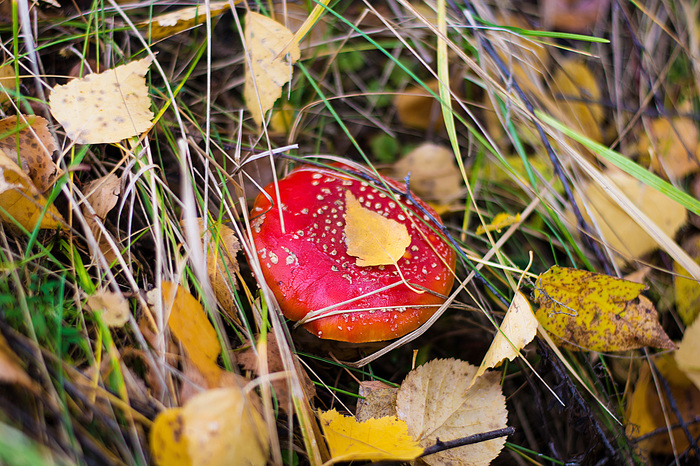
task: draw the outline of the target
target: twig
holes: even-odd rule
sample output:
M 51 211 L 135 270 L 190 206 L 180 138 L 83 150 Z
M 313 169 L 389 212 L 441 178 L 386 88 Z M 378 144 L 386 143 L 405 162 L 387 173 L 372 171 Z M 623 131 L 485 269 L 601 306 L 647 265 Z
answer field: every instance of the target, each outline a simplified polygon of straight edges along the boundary
M 482 442 L 505 436 L 511 435 L 515 433 L 515 428 L 511 426 L 508 427 L 473 435 L 466 437 L 443 442 L 438 439 L 436 440 L 436 444 L 426 448 L 422 454 L 418 457 L 422 457 L 450 449 Z

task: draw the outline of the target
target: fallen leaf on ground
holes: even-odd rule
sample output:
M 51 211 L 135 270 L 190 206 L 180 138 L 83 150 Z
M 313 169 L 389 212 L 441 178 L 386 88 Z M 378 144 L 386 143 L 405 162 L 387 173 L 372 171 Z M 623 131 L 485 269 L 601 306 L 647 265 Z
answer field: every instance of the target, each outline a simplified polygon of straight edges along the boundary
M 350 191 L 346 191 L 345 241 L 347 246 L 347 254 L 356 258 L 356 266 L 374 266 L 395 264 L 405 253 L 411 242 L 411 239 L 406 226 L 392 219 L 386 218 L 380 214 L 364 207 Z
M 393 103 L 397 110 L 397 116 L 402 125 L 411 128 L 421 129 L 425 130 L 429 129 L 438 130 L 444 126 L 444 123 L 439 100 L 431 94 L 422 86 L 408 86 L 405 91 L 395 97 Z M 437 95 L 439 95 L 439 81 L 435 80 L 430 80 L 425 83 L 427 87 Z
M 94 180 L 89 183 L 83 188 L 83 192 L 86 197 L 87 202 L 94 209 L 95 215 L 94 217 L 84 205 L 81 209 L 87 224 L 96 239 L 99 249 L 105 257 L 108 263 L 112 263 L 120 252 L 114 250 L 103 234 L 96 217 L 103 221 L 107 215 L 116 205 L 119 199 L 121 192 L 121 180 L 117 175 L 112 173 Z
M 644 132 L 640 137 L 638 145 L 638 151 L 642 157 L 651 155 L 651 163 L 654 171 L 667 178 L 680 179 L 700 169 L 700 150 L 698 130 L 695 123 L 691 118 L 678 117 L 670 119 L 666 118 L 655 119 L 650 123 L 648 132 Z
M 584 188 L 584 195 L 586 200 L 607 244 L 627 260 L 636 259 L 652 251 L 658 247 L 657 242 L 642 229 L 633 218 L 614 201 L 610 199 L 609 195 L 595 183 L 587 183 Z M 672 200 L 662 193 L 625 173 L 616 171 L 605 173 L 629 199 L 633 203 L 653 221 L 660 230 L 672 238 L 680 227 L 685 224 L 687 215 L 684 207 Z M 581 209 L 585 220 L 591 223 L 591 218 L 587 209 Z M 575 192 L 576 202 L 582 205 L 581 193 Z
M 4 336 L 0 333 L 0 383 L 17 384 L 29 388 L 34 388 L 34 383 L 33 381 L 28 375 L 22 365 L 21 360 L 10 347 Z
M 571 32 L 582 33 L 590 32 L 590 31 L 604 15 L 608 8 L 609 0 L 543 0 L 540 4 L 544 25 L 549 30 L 554 30 L 558 29 Z
M 539 276 L 534 294 L 535 299 L 540 305 L 536 312 L 537 319 L 547 331 L 559 338 L 558 342 L 561 346 L 575 350 L 583 350 L 603 352 L 631 350 L 647 346 L 666 349 L 675 349 L 675 346 L 660 326 L 656 310 L 651 302 L 639 293 L 646 288 L 644 285 L 609 276 L 576 269 L 554 266 Z
M 0 148 L 14 161 L 21 161 L 22 169 L 30 178 L 39 191 L 43 193 L 52 187 L 55 182 L 59 170 L 52 158 L 53 153 L 58 147 L 48 128 L 48 121 L 40 116 L 30 115 L 22 115 L 21 118 L 13 116 L 0 120 Z
M 10 225 L 14 225 L 13 219 L 30 232 L 39 224 L 39 228 L 46 229 L 53 229 L 62 228 L 63 220 L 60 214 L 53 204 L 46 206 L 47 201 L 37 188 L 29 177 L 4 151 L 0 150 L 0 219 Z M 46 207 L 46 213 L 42 216 L 42 212 Z
M 274 333 L 268 333 L 265 345 L 260 345 L 266 347 L 267 359 L 267 370 L 269 374 L 284 372 L 285 369 Z M 271 383 L 280 408 L 288 414 L 294 414 L 289 409 L 291 399 L 289 385 L 287 380 L 274 379 Z M 254 372 L 257 376 L 261 376 L 260 367 L 257 354 L 253 349 L 250 342 L 246 342 L 247 349 L 237 353 L 237 362 L 247 370 Z M 298 364 L 296 364 L 296 356 L 293 356 L 295 360 L 296 368 L 302 387 L 306 394 L 307 398 L 311 400 L 315 397 L 315 386 L 304 369 Z M 258 352 L 263 348 L 259 347 Z
M 581 133 L 598 142 L 602 142 L 602 135 L 600 129 L 600 124 L 603 119 L 603 111 L 601 106 L 595 103 L 601 100 L 601 92 L 596 79 L 590 70 L 585 64 L 575 60 L 568 60 L 561 63 L 561 67 L 556 69 L 553 76 L 554 81 L 551 86 L 560 110 L 566 115 L 568 120 L 577 126 Z
M 408 433 L 406 423 L 393 416 L 376 419 L 372 418 L 360 423 L 354 417 L 341 415 L 335 409 L 320 413 L 321 425 L 334 462 L 363 461 L 409 461 L 417 458 L 424 451 Z
M 206 246 L 208 276 L 218 303 L 228 316 L 238 322 L 238 310 L 235 299 L 234 288 L 238 289 L 237 276 L 239 266 L 236 256 L 241 249 L 239 241 L 234 230 L 225 225 L 215 222 L 209 226 L 208 244 Z M 205 224 L 203 219 L 199 217 L 198 221 L 203 243 L 205 240 Z
M 129 302 L 122 293 L 117 293 L 106 290 L 99 290 L 89 297 L 86 302 L 88 308 L 95 313 L 100 313 L 105 324 L 109 327 L 122 327 L 128 322 L 130 314 Z
M 449 204 L 462 196 L 464 189 L 461 174 L 457 166 L 453 152 L 446 147 L 431 143 L 424 143 L 414 149 L 394 164 L 392 168 L 392 177 L 401 181 L 410 174 L 410 189 L 424 200 L 436 202 L 442 204 Z
M 402 384 L 397 396 L 397 408 L 398 418 L 406 422 L 411 436 L 419 441 L 422 448 L 436 444 L 437 440 L 444 442 L 506 427 L 507 413 L 505 402 L 499 383 L 500 375 L 494 372 L 483 375 L 471 388 L 467 389 L 478 368 L 463 361 L 450 359 L 431 361 L 411 371 Z M 451 449 L 421 458 L 427 463 L 433 465 L 488 465 L 501 451 L 505 443 L 505 437 Z
M 247 61 L 244 91 L 245 102 L 257 125 L 261 127 L 265 113 L 272 108 L 275 102 L 282 95 L 282 88 L 292 77 L 292 66 L 300 57 L 300 51 L 298 43 L 293 43 L 288 53 L 278 58 L 279 54 L 293 38 L 292 32 L 279 23 L 265 16 L 251 11 L 246 16 L 244 33 L 248 53 L 250 57 L 250 63 Z
M 685 268 L 676 262 L 674 262 L 673 267 L 674 274 L 673 285 L 676 310 L 685 325 L 689 325 L 695 321 L 700 313 L 700 284 L 697 280 L 693 279 Z M 700 234 L 690 238 L 683 243 L 683 249 L 698 263 L 700 263 Z
M 151 40 L 155 41 L 169 37 L 202 24 L 206 24 L 206 10 L 207 4 L 203 3 L 193 7 L 189 7 L 157 16 L 145 21 L 138 23 L 137 26 L 144 29 L 146 33 L 150 35 Z M 211 18 L 213 19 L 229 10 L 231 5 L 228 1 L 208 3 Z
M 497 367 L 506 358 L 512 361 L 517 356 L 519 351 L 532 341 L 537 332 L 538 322 L 526 297 L 518 290 L 500 326 L 500 331 L 497 331 L 493 341 L 470 385 L 474 384 L 479 377 L 489 368 Z
M 167 466 L 266 465 L 269 452 L 269 436 L 262 418 L 248 398 L 242 388 L 230 387 L 205 391 L 193 397 L 181 408 L 166 409 L 157 416 L 150 432 L 151 451 L 157 464 Z
M 162 282 L 161 289 L 163 300 L 164 314 L 169 315 L 168 324 L 171 331 L 184 348 L 189 358 L 201 372 L 210 387 L 215 387 L 219 386 L 223 371 L 216 362 L 221 351 L 221 347 L 215 330 L 206 315 L 203 308 L 196 298 L 179 285 L 169 282 Z
M 8 101 L 12 97 L 18 83 L 21 83 L 21 79 L 17 79 L 16 77 L 14 65 L 12 62 L 8 62 L 0 66 L 0 105 Z
M 683 338 L 675 354 L 675 359 L 678 366 L 695 385 L 700 390 L 700 318 L 690 326 L 686 328 Z
M 642 367 L 633 394 L 629 397 L 626 409 L 627 426 L 626 433 L 630 439 L 637 439 L 656 430 L 667 426 L 663 411 L 660 402 L 662 398 L 671 425 L 677 425 L 679 421 L 670 406 L 664 389 L 656 390 L 649 365 L 645 363 Z M 671 390 L 671 394 L 681 415 L 686 423 L 694 419 L 700 411 L 700 391 L 677 367 L 671 355 L 654 356 L 654 361 L 660 373 L 669 383 Z M 642 452 L 669 455 L 673 453 L 668 431 L 663 431 L 657 434 L 638 442 L 637 446 Z M 672 430 L 677 453 L 686 450 L 689 446 L 688 438 L 679 426 Z M 693 438 L 700 436 L 700 424 L 687 424 Z
M 485 233 L 487 231 L 495 231 L 500 232 L 504 228 L 516 223 L 520 222 L 521 219 L 520 212 L 515 215 L 511 215 L 506 212 L 502 212 L 493 217 L 492 221 L 484 227 L 482 224 L 478 226 L 475 232 L 476 235 L 480 235 Z
M 148 57 L 96 74 L 90 74 L 83 78 L 77 78 L 64 85 L 55 85 L 49 99 L 50 111 L 63 127 L 68 137 L 79 144 L 115 143 L 128 138 L 139 135 L 150 128 L 153 117 L 145 76 L 150 66 L 152 59 Z
M 398 388 L 392 387 L 382 382 L 374 381 L 360 383 L 359 395 L 365 398 L 358 400 L 356 411 L 356 418 L 360 423 L 372 418 L 376 419 L 388 416 L 396 416 L 396 400 Z

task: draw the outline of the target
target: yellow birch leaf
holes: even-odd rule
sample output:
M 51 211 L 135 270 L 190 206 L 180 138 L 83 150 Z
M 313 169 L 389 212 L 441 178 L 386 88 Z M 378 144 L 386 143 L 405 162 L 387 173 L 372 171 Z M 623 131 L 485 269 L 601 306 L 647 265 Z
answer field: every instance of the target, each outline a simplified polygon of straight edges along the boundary
M 487 369 L 496 367 L 505 359 L 513 360 L 518 355 L 518 351 L 525 347 L 536 336 L 538 322 L 526 297 L 518 290 L 501 324 L 500 329 L 497 333 L 479 368 L 470 385 L 473 385 L 476 381 Z
M 555 71 L 553 76 L 554 82 L 551 86 L 555 93 L 560 94 L 556 99 L 559 103 L 563 112 L 568 116 L 571 121 L 576 123 L 583 134 L 596 141 L 602 142 L 602 136 L 599 123 L 603 117 L 603 110 L 601 106 L 592 102 L 598 102 L 601 98 L 601 92 L 596 79 L 586 65 L 574 60 L 567 60 L 562 63 L 560 68 Z
M 462 196 L 464 189 L 462 177 L 456 163 L 454 153 L 446 147 L 432 143 L 424 143 L 414 149 L 394 164 L 392 168 L 394 178 L 403 179 L 410 174 L 410 189 L 423 199 L 427 201 L 432 201 L 442 204 L 449 204 Z
M 204 391 L 194 396 L 181 408 L 166 409 L 157 416 L 150 433 L 150 447 L 157 464 L 166 466 L 266 465 L 269 453 L 269 435 L 261 416 L 254 408 L 242 389 L 238 386 Z
M 48 121 L 40 116 L 30 115 L 22 115 L 20 118 L 13 116 L 0 120 L 0 148 L 14 161 L 21 161 L 23 171 L 28 174 L 34 184 L 41 193 L 45 192 L 53 185 L 58 174 L 59 170 L 52 158 L 53 153 L 58 147 L 48 128 Z
M 649 133 L 642 133 L 638 145 L 638 150 L 641 156 L 651 156 L 651 163 L 654 171 L 667 178 L 677 179 L 682 178 L 700 169 L 700 163 L 698 159 L 699 137 L 695 122 L 688 117 L 678 117 L 673 119 L 663 118 L 653 120 L 649 127 Z
M 145 76 L 150 66 L 152 59 L 148 57 L 96 74 L 90 74 L 82 78 L 77 78 L 64 85 L 56 85 L 50 95 L 49 102 L 51 112 L 65 130 L 68 137 L 79 144 L 115 143 L 127 138 L 139 135 L 150 128 L 153 117 Z
M 478 368 L 463 361 L 452 359 L 444 359 L 431 361 L 411 371 L 402 384 L 397 395 L 396 406 L 398 417 L 408 425 L 409 434 L 418 440 L 423 448 L 436 444 L 438 439 L 444 442 L 506 427 L 507 415 L 505 400 L 499 383 L 500 375 L 494 372 L 485 374 L 477 380 L 472 387 L 468 387 Z M 435 466 L 448 464 L 455 465 L 486 466 L 499 454 L 505 443 L 505 437 L 495 439 L 444 451 L 421 458 L 427 463 Z
M 110 327 L 123 327 L 128 321 L 130 313 L 129 303 L 122 293 L 117 293 L 105 290 L 99 290 L 88 298 L 86 302 L 87 307 L 93 312 L 97 312 L 101 313 L 102 318 L 106 325 Z
M 696 319 L 691 326 L 687 327 L 682 340 L 677 350 L 674 355 L 678 366 L 695 385 L 700 390 L 700 319 Z
M 495 231 L 500 232 L 504 228 L 516 223 L 520 222 L 521 217 L 519 212 L 515 215 L 511 215 L 506 212 L 502 212 L 493 217 L 491 223 L 485 226 L 481 225 L 478 226 L 475 232 L 476 235 L 480 235 L 485 233 L 487 231 Z
M 162 282 L 161 288 L 163 298 L 164 312 L 169 314 L 168 324 L 173 335 L 180 341 L 188 356 L 203 375 L 210 387 L 218 386 L 223 372 L 215 361 L 222 350 L 215 330 L 206 315 L 200 303 L 188 292 L 182 286 L 169 282 Z
M 14 66 L 12 62 L 8 62 L 0 66 L 0 104 L 7 102 L 12 96 L 13 91 L 16 89 L 16 85 L 22 81 L 16 78 Z
M 392 219 L 387 218 L 378 213 L 363 207 L 350 191 L 346 191 L 346 223 L 344 229 L 346 238 L 347 254 L 356 258 L 356 266 L 374 266 L 395 264 L 404 254 L 411 243 L 411 239 L 406 226 Z
M 292 78 L 292 66 L 300 57 L 299 43 L 293 42 L 289 48 L 289 52 L 281 56 L 278 56 L 293 38 L 292 32 L 279 23 L 265 16 L 251 11 L 246 16 L 244 34 L 250 61 L 246 69 L 246 76 L 244 88 L 244 97 L 248 108 L 258 126 L 262 125 L 265 113 L 272 108 L 275 102 L 281 95 L 283 86 Z
M 423 452 L 423 448 L 419 447 L 416 441 L 408 434 L 406 423 L 393 416 L 384 417 L 379 419 L 372 418 L 360 423 L 354 417 L 341 415 L 334 409 L 320 413 L 321 425 L 334 462 L 359 461 L 359 460 L 372 461 L 392 460 L 397 461 L 409 461 L 415 459 Z
M 137 26 L 146 30 L 146 33 L 150 33 L 151 40 L 155 41 L 169 37 L 197 26 L 206 23 L 206 4 L 202 3 L 193 7 L 184 8 L 158 16 L 143 22 L 138 23 Z M 217 16 L 221 15 L 229 10 L 231 4 L 227 1 L 209 3 L 210 16 L 213 18 Z
M 645 285 L 618 278 L 576 269 L 554 266 L 539 276 L 534 294 L 536 300 L 540 306 L 536 313 L 537 319 L 545 329 L 560 339 L 561 346 L 576 350 L 585 350 L 602 352 L 631 350 L 647 346 L 668 349 L 675 349 L 675 345 L 668 337 L 659 324 L 656 310 L 651 302 L 640 293 L 645 289 Z
M 610 198 L 608 194 L 595 183 L 588 183 L 585 188 L 584 194 L 604 238 L 612 249 L 631 259 L 638 258 L 658 247 L 657 242 L 642 229 L 633 218 L 614 201 Z M 687 215 L 684 207 L 669 198 L 664 194 L 623 172 L 609 171 L 607 175 L 634 204 L 638 207 L 668 236 L 673 237 L 680 227 L 685 224 Z M 588 210 L 582 209 L 583 216 L 587 222 L 591 222 Z M 581 193 L 575 192 L 576 203 L 582 204 Z
M 663 388 L 658 391 L 655 387 L 648 364 L 643 364 L 633 394 L 629 397 L 626 412 L 627 423 L 626 428 L 626 434 L 631 439 L 637 439 L 658 429 L 667 427 L 666 418 L 660 402 L 660 397 L 667 410 L 668 420 L 671 425 L 678 425 L 679 421 L 676 416 L 675 411 L 669 409 L 669 401 Z M 668 382 L 678 410 L 686 423 L 700 412 L 700 391 L 677 367 L 673 358 L 670 354 L 654 356 L 654 361 L 660 373 Z M 674 452 L 667 432 L 634 442 L 642 452 L 670 455 Z M 676 451 L 684 451 L 689 447 L 688 438 L 679 425 L 672 430 Z M 692 437 L 697 438 L 700 434 L 700 424 L 686 424 Z
M 13 220 L 17 222 L 27 230 L 32 231 L 36 226 L 46 205 L 47 201 L 40 193 L 29 177 L 17 164 L 6 155 L 4 151 L 0 150 L 0 219 L 10 225 L 14 225 Z M 47 210 L 40 223 L 38 228 L 47 229 L 62 228 L 63 220 L 60 214 L 53 204 L 48 206 Z
M 676 310 L 685 325 L 689 325 L 695 321 L 700 313 L 700 284 L 697 280 L 693 279 L 685 268 L 678 263 L 674 262 L 674 272 L 673 285 Z M 694 259 L 696 263 L 700 263 L 700 235 L 696 235 L 683 242 L 683 249 Z

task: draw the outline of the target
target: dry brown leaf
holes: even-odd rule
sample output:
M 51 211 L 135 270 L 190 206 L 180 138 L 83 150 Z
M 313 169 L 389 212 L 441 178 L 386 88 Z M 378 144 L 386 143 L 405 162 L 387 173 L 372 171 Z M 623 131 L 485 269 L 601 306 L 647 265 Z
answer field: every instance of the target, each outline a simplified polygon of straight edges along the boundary
M 391 177 L 402 180 L 410 174 L 410 189 L 424 200 L 436 202 L 440 204 L 449 204 L 462 196 L 464 189 L 461 174 L 457 166 L 453 152 L 446 147 L 432 143 L 424 143 L 414 149 L 393 165 Z
M 593 214 L 607 244 L 627 259 L 637 259 L 658 247 L 656 241 L 650 236 L 621 208 L 595 183 L 588 183 L 584 189 L 584 195 L 587 200 Z M 685 224 L 687 215 L 685 208 L 653 188 L 625 173 L 617 171 L 613 171 L 606 174 L 628 198 L 638 207 L 668 236 L 673 237 L 680 227 Z M 581 209 L 587 223 L 591 221 L 588 210 Z M 576 202 L 581 205 L 581 194 L 575 193 Z
M 356 265 L 361 266 L 393 265 L 405 254 L 406 250 L 411 243 L 411 239 L 406 226 L 392 219 L 386 218 L 380 214 L 362 206 L 362 205 L 348 189 L 346 193 L 346 209 L 345 240 L 347 248 L 347 254 L 356 258 Z
M 117 293 L 106 290 L 99 290 L 89 297 L 86 302 L 87 307 L 94 313 L 100 313 L 105 324 L 109 327 L 122 327 L 128 322 L 130 314 L 129 302 L 122 293 Z
M 150 128 L 153 117 L 145 76 L 150 66 L 152 59 L 148 57 L 96 74 L 90 74 L 83 78 L 75 78 L 67 84 L 55 86 L 49 98 L 50 111 L 64 128 L 68 137 L 79 144 L 115 143 L 128 138 L 139 135 Z
M 561 63 L 561 67 L 554 72 L 552 87 L 558 106 L 567 117 L 571 123 L 576 125 L 582 134 L 595 141 L 602 142 L 602 136 L 600 127 L 603 117 L 603 110 L 601 106 L 592 102 L 599 102 L 601 98 L 601 92 L 596 79 L 585 64 L 575 60 L 568 60 Z
M 152 41 L 163 39 L 206 23 L 206 10 L 207 4 L 203 3 L 192 7 L 183 8 L 178 10 L 154 17 L 150 19 L 137 24 L 138 28 L 143 28 Z M 210 14 L 212 19 L 228 11 L 231 5 L 228 1 L 221 1 L 208 3 Z
M 671 426 L 679 423 L 674 411 L 669 408 L 669 401 L 664 390 L 657 391 L 648 364 L 644 364 L 642 368 L 633 393 L 629 398 L 626 410 L 627 425 L 626 432 L 630 439 L 636 439 L 656 430 L 667 426 L 665 417 L 660 402 L 660 397 L 665 405 Z M 668 354 L 654 357 L 654 361 L 660 373 L 668 382 L 677 407 L 686 423 L 695 417 L 700 411 L 700 390 L 678 369 L 672 356 Z M 668 433 L 664 432 L 639 441 L 636 446 L 644 453 L 652 453 L 672 455 L 673 451 Z M 685 451 L 689 446 L 687 437 L 681 428 L 672 429 L 676 451 Z M 697 438 L 700 434 L 700 424 L 687 424 L 693 438 Z
M 678 117 L 673 119 L 663 118 L 653 120 L 649 126 L 649 133 L 641 134 L 638 146 L 638 150 L 641 156 L 651 155 L 651 161 L 654 171 L 667 178 L 676 179 L 682 178 L 700 169 L 700 150 L 698 130 L 695 123 L 691 118 Z
M 471 388 L 467 388 L 478 369 L 464 361 L 447 359 L 431 361 L 411 371 L 402 384 L 397 396 L 397 411 L 399 419 L 404 420 L 408 426 L 410 435 L 419 441 L 422 448 L 435 444 L 438 439 L 443 442 L 506 427 L 507 411 L 499 383 L 500 375 L 494 372 L 483 375 Z M 502 437 L 481 443 L 460 447 L 424 457 L 425 462 L 432 465 L 487 465 L 501 452 L 506 440 Z
M 54 229 L 61 228 L 64 223 L 60 214 L 53 204 L 49 205 L 45 215 L 41 215 L 46 206 L 47 201 L 38 190 L 29 177 L 4 151 L 0 150 L 0 208 L 0 219 L 10 225 L 14 225 L 13 220 L 31 232 L 39 224 L 39 228 L 48 229 Z
M 439 130 L 444 126 L 439 100 L 428 92 L 423 86 L 410 86 L 402 93 L 395 97 L 393 103 L 397 110 L 397 115 L 400 122 L 407 127 L 426 130 L 428 129 Z M 437 95 L 439 95 L 439 81 L 435 80 L 430 80 L 425 83 L 427 87 Z
M 269 435 L 261 416 L 257 411 L 242 388 L 238 387 L 231 387 L 205 391 L 193 397 L 181 408 L 166 409 L 157 416 L 150 433 L 150 443 L 153 456 L 157 464 L 165 466 L 194 466 L 237 465 L 262 466 L 266 464 L 269 454 Z
M 543 0 L 540 4 L 544 25 L 549 30 L 561 30 L 579 33 L 585 33 L 590 31 L 603 16 L 607 10 L 609 4 L 609 0 Z
M 22 115 L 21 118 L 13 116 L 0 120 L 0 148 L 14 161 L 20 160 L 23 170 L 30 178 L 41 194 L 53 186 L 59 171 L 52 158 L 53 152 L 59 148 L 48 128 L 48 121 L 40 116 L 30 115 Z
M 14 64 L 12 62 L 8 62 L 0 66 L 0 105 L 8 101 L 12 96 L 12 94 L 16 88 L 18 83 L 21 83 L 21 79 L 17 79 L 15 72 Z
M 210 225 L 207 249 L 207 266 L 208 276 L 219 305 L 233 319 L 238 322 L 238 312 L 233 288 L 239 288 L 236 279 L 236 275 L 239 271 L 239 266 L 236 256 L 240 249 L 240 243 L 234 231 L 226 225 L 217 223 Z M 198 222 L 203 242 L 205 225 L 203 218 L 199 218 Z
M 119 199 L 121 192 L 121 179 L 112 173 L 92 181 L 85 186 L 83 190 L 88 202 L 92 207 L 96 215 L 99 219 L 104 220 L 106 216 L 116 205 Z M 108 263 L 112 263 L 116 258 L 119 251 L 114 251 L 110 244 L 103 235 L 102 230 L 99 226 L 97 221 L 84 205 L 82 211 L 85 217 L 86 222 L 97 241 L 99 249 L 105 257 Z
M 679 369 L 683 371 L 688 378 L 693 381 L 696 387 L 700 390 L 700 319 L 697 319 L 692 325 L 686 328 L 683 339 L 679 345 L 678 349 L 675 353 L 675 359 Z
M 269 333 L 265 344 L 258 348 L 260 352 L 263 346 L 267 348 L 267 369 L 269 374 L 284 372 L 285 368 L 281 358 L 279 349 L 274 333 Z M 261 376 L 257 353 L 252 349 L 250 341 L 243 345 L 249 347 L 237 354 L 237 362 L 247 370 L 254 372 L 257 376 Z M 291 399 L 288 381 L 276 379 L 271 382 L 271 383 L 280 408 L 288 414 L 294 414 L 288 411 Z M 295 360 L 296 370 L 299 377 L 302 389 L 304 390 L 308 399 L 311 400 L 315 397 L 315 386 L 304 369 L 298 364 L 296 364 L 296 355 Z
M 292 32 L 279 23 L 265 16 L 251 11 L 246 16 L 244 35 L 250 59 L 250 66 L 246 66 L 246 78 L 244 88 L 244 97 L 248 108 L 258 126 L 262 125 L 265 113 L 272 108 L 275 102 L 281 95 L 283 86 L 292 78 L 292 65 L 301 57 L 298 43 L 293 43 L 288 54 L 278 57 L 280 53 L 293 38 Z
M 366 394 L 362 395 L 362 384 L 367 382 L 361 382 L 360 395 L 366 397 L 358 401 L 356 412 L 356 418 L 358 422 L 363 422 L 369 419 L 378 419 L 384 417 L 397 416 L 396 403 L 398 389 L 384 384 L 384 387 L 375 389 Z
M 21 359 L 12 350 L 4 336 L 0 333 L 0 382 L 10 384 L 17 384 L 29 388 L 34 388 L 34 382 L 28 375 L 22 366 Z
M 494 339 L 470 385 L 474 384 L 479 377 L 489 368 L 497 367 L 506 358 L 512 361 L 518 354 L 518 351 L 525 347 L 537 334 L 538 322 L 526 297 L 518 290 L 501 324 L 500 329 L 496 334 Z

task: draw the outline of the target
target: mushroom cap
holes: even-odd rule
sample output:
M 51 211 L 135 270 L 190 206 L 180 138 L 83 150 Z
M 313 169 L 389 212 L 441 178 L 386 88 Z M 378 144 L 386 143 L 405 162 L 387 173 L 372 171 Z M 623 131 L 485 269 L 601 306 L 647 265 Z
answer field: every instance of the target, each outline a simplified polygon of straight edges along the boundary
M 445 299 L 428 291 L 417 292 L 421 287 L 441 295 L 448 294 L 453 284 L 456 253 L 430 225 L 429 218 L 404 196 L 393 195 L 380 186 L 375 186 L 337 171 L 306 165 L 295 170 L 278 182 L 285 232 L 281 227 L 279 206 L 270 202 L 276 198 L 274 183 L 268 185 L 256 199 L 251 212 L 254 242 L 264 277 L 274 294 L 285 317 L 295 321 L 303 319 L 309 312 L 323 310 L 322 317 L 310 319 L 303 327 L 320 338 L 358 343 L 393 339 L 404 335 L 417 328 L 434 314 Z M 406 226 L 411 242 L 395 265 L 357 266 L 355 257 L 348 255 L 345 240 L 346 191 L 351 192 L 361 205 Z M 417 203 L 439 221 L 438 215 L 427 205 L 413 196 Z M 401 191 L 405 190 L 398 182 L 384 178 L 385 182 Z M 345 164 L 333 164 L 336 168 L 349 169 Z

